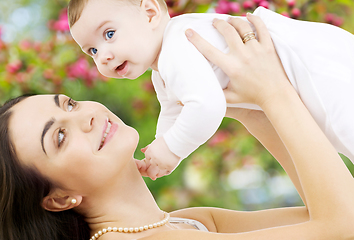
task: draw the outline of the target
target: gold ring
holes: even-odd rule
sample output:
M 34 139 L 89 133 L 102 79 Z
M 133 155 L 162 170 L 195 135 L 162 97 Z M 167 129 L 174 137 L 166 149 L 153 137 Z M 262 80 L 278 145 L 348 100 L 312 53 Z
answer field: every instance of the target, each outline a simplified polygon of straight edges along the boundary
M 245 43 L 251 40 L 256 39 L 256 37 L 254 36 L 250 36 L 248 37 L 243 40 L 243 43 Z
M 255 34 L 254 32 L 249 32 L 245 34 L 242 36 L 242 40 L 244 44 L 245 43 L 253 39 L 256 39 Z
M 249 35 L 254 35 L 256 34 L 252 31 L 246 33 L 242 36 L 242 40 L 243 39 Z

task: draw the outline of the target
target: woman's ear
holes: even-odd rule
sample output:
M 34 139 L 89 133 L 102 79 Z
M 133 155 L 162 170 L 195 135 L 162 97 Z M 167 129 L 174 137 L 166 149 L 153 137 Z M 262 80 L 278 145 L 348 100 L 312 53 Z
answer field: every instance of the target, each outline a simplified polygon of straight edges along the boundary
M 57 212 L 64 211 L 73 208 L 77 206 L 81 203 L 82 199 L 82 196 L 75 196 L 67 194 L 63 191 L 58 189 L 51 191 L 47 196 L 43 198 L 42 203 L 42 207 L 48 211 Z
M 145 13 L 148 18 L 149 23 L 153 25 L 151 26 L 154 28 L 158 27 L 159 24 L 161 19 L 161 10 L 160 5 L 157 0 L 142 0 L 140 6 L 143 12 Z

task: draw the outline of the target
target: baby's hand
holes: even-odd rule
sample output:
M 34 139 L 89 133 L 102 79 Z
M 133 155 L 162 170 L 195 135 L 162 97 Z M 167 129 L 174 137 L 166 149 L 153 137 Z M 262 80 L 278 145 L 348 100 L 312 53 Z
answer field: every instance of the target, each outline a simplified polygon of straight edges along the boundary
M 155 180 L 160 177 L 170 174 L 177 166 L 179 162 L 180 158 L 176 155 L 170 151 L 163 137 L 161 137 L 156 139 L 148 146 L 142 150 L 145 154 L 145 159 L 143 160 L 145 163 L 146 170 L 142 168 L 145 171 L 141 171 L 153 180 Z
M 150 164 L 150 163 L 147 162 L 146 159 L 140 160 L 135 159 L 135 162 L 138 169 L 141 175 L 145 177 L 148 177 L 147 172 L 146 172 Z

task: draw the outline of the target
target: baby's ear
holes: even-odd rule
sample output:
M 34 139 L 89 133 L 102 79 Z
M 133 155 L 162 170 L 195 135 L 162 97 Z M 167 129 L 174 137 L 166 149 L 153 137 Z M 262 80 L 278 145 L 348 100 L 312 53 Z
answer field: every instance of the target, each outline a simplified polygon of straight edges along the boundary
M 141 5 L 141 7 L 144 12 L 148 18 L 149 23 L 151 23 L 155 26 L 158 26 L 159 23 L 161 18 L 161 9 L 159 4 L 157 0 L 142 0 Z
M 43 198 L 42 203 L 42 207 L 48 211 L 56 212 L 63 211 L 73 208 L 77 206 L 81 203 L 83 197 L 79 196 L 71 196 L 67 194 L 63 191 L 59 189 L 55 189 L 50 192 L 47 196 Z

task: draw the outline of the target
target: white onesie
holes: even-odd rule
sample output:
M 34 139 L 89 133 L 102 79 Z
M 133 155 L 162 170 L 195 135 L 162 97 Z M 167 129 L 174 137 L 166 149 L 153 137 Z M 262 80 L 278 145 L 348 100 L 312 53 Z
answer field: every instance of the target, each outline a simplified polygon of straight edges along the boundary
M 212 25 L 212 19 L 217 18 L 225 20 L 230 16 L 226 15 L 207 13 L 197 13 L 178 16 L 171 19 L 165 31 L 162 47 L 158 63 L 159 72 L 153 70 L 152 79 L 161 107 L 157 128 L 156 138 L 163 136 L 170 150 L 182 160 L 210 138 L 216 131 L 225 115 L 226 103 L 222 89 L 227 86 L 229 79 L 218 67 L 206 60 L 203 56 L 185 37 L 185 30 L 191 28 L 223 52 L 228 52 L 228 48 L 224 39 Z M 255 10 L 254 14 L 261 17 L 268 29 L 288 77 L 304 103 L 316 121 L 338 152 L 342 153 L 354 161 L 354 35 L 339 28 L 328 24 L 301 21 L 288 18 L 261 7 Z M 234 107 L 260 109 L 257 105 L 241 104 Z

